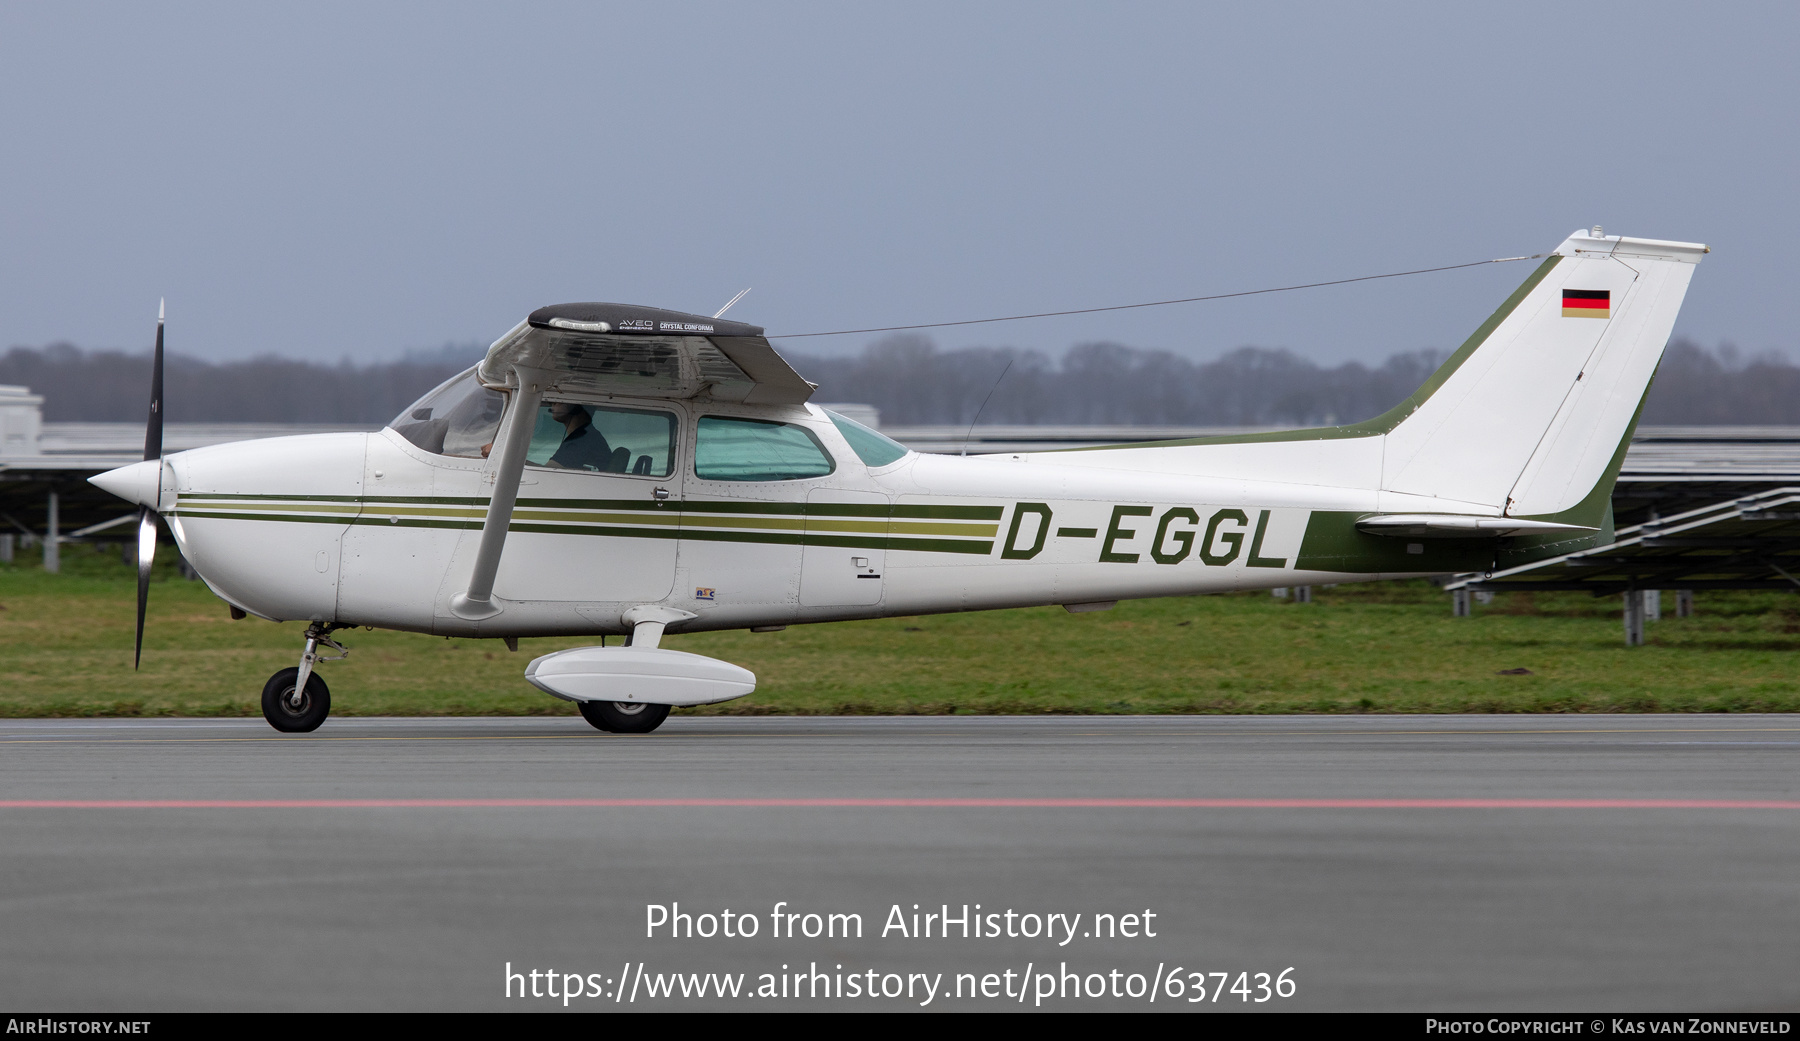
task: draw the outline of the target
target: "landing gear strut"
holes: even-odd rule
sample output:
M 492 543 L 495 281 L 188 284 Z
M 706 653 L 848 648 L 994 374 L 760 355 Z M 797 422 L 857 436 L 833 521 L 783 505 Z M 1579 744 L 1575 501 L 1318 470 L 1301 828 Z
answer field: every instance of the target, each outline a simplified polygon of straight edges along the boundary
M 672 706 L 631 701 L 597 701 L 580 700 L 576 703 L 583 718 L 598 730 L 617 733 L 648 733 L 658 728 L 668 716 Z M 622 620 L 633 627 L 625 646 L 653 650 L 657 648 L 667 625 L 697 617 L 693 612 L 654 605 L 641 605 L 623 612 Z M 543 689 L 555 691 L 532 678 L 532 670 L 528 669 L 527 678 Z M 601 637 L 601 647 L 605 648 L 605 636 Z
M 298 667 L 282 669 L 270 677 L 262 691 L 262 707 L 265 718 L 276 730 L 284 732 L 309 732 L 318 728 L 328 716 L 330 707 L 329 689 L 324 680 L 312 671 L 317 662 L 341 660 L 349 654 L 348 649 L 329 637 L 335 626 L 315 623 L 306 630 L 306 643 Z M 320 643 L 341 652 L 336 655 L 322 657 L 317 654 Z

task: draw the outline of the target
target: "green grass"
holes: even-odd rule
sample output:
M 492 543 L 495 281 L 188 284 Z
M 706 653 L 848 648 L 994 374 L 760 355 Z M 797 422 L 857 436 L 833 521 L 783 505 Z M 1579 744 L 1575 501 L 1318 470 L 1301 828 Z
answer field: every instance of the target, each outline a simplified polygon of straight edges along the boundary
M 1316 589 L 1314 604 L 1295 604 L 1260 593 L 1126 602 L 1112 612 L 1076 615 L 1050 608 L 800 626 L 776 634 L 715 633 L 668 637 L 664 645 L 730 660 L 757 672 L 760 688 L 748 698 L 693 712 L 757 714 L 1465 712 L 1783 712 L 1800 710 L 1800 597 L 1778 593 L 1699 593 L 1697 618 L 1652 622 L 1647 647 L 1623 646 L 1619 600 L 1574 594 L 1504 594 L 1470 619 L 1452 619 L 1447 596 L 1422 581 Z M 31 554 L 0 570 L 0 716 L 257 716 L 263 680 L 297 659 L 302 625 L 230 620 L 225 606 L 200 583 L 179 580 L 169 558 L 159 562 L 152 591 L 143 669 L 131 671 L 134 574 L 111 552 L 69 546 L 62 575 L 45 575 Z M 520 675 L 531 656 L 593 640 L 527 639 L 513 655 L 497 640 L 444 639 L 405 633 L 354 631 L 339 635 L 354 651 L 349 660 L 320 667 L 333 689 L 333 713 L 348 715 L 573 714 L 573 707 L 529 688 Z

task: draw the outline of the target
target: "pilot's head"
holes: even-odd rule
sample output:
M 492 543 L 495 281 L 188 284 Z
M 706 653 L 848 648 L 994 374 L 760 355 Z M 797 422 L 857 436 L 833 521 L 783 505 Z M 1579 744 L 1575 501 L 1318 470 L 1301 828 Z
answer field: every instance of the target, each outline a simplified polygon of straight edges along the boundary
M 553 420 L 566 424 L 572 429 L 588 424 L 592 420 L 587 410 L 576 404 L 563 402 L 554 402 L 549 405 L 550 414 Z

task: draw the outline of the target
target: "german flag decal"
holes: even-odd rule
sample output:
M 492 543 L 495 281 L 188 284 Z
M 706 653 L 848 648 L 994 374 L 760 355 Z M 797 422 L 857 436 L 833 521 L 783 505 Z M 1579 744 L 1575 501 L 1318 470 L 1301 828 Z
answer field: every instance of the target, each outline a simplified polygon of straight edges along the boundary
M 1610 318 L 1610 290 L 1578 290 L 1564 289 L 1562 295 L 1562 317 L 1598 318 L 1605 319 Z

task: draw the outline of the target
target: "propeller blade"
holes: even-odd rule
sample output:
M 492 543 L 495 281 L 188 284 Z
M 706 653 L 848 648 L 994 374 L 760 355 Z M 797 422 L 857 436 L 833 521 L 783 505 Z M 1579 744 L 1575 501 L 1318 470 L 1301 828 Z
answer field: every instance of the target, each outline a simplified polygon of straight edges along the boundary
M 156 547 L 156 513 L 147 506 L 140 508 L 138 535 L 136 642 L 134 654 L 134 671 L 140 665 L 150 579 Z
M 147 423 L 144 460 L 161 459 L 163 443 L 164 332 L 164 304 L 159 300 L 159 315 L 157 325 L 153 362 L 150 404 Z
M 140 666 L 151 570 L 155 559 L 157 511 L 148 506 L 141 506 L 140 511 L 138 537 L 136 640 L 134 655 L 134 671 Z M 153 361 L 150 402 L 147 420 L 144 456 L 145 461 L 160 460 L 163 446 L 164 327 L 165 304 L 160 300 Z

